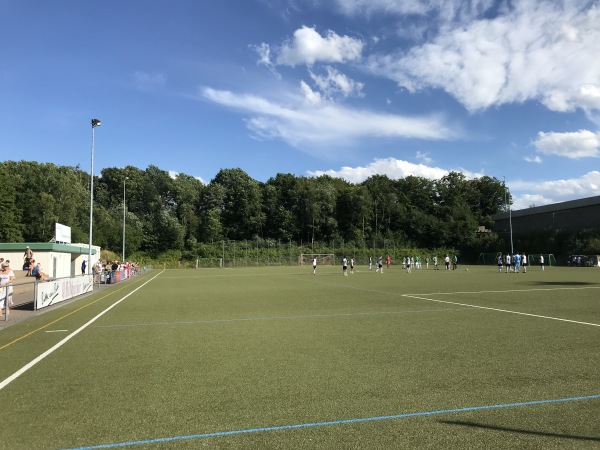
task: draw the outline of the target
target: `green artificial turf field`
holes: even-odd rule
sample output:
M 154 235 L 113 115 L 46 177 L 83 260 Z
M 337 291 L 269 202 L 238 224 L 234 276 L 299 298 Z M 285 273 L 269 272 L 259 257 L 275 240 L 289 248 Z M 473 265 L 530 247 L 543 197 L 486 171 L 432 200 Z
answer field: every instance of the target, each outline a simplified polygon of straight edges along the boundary
M 319 266 L 315 277 L 309 266 L 154 271 L 6 329 L 0 333 L 0 449 L 132 448 L 143 449 L 378 449 L 421 448 L 568 449 L 600 448 L 600 268 L 529 268 L 527 274 L 498 273 L 493 266 L 460 267 L 455 271 L 414 270 L 409 274 L 394 265 L 380 274 L 361 266 L 351 276 L 343 277 L 340 267 Z

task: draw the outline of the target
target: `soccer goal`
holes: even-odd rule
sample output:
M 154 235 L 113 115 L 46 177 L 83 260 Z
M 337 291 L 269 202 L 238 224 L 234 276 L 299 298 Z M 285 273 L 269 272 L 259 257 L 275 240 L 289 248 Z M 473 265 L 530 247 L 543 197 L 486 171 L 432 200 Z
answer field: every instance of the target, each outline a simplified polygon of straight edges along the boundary
M 196 269 L 203 268 L 222 268 L 223 266 L 223 258 L 197 258 L 196 261 Z
M 492 253 L 494 252 L 491 252 L 487 253 L 480 253 L 477 262 L 478 265 L 492 265 L 497 264 L 498 256 L 502 255 L 502 253 L 500 252 Z
M 312 265 L 314 257 L 317 259 L 317 265 L 335 265 L 335 254 L 301 254 L 299 258 L 299 265 Z
M 544 265 L 550 266 L 555 265 L 556 265 L 556 260 L 553 254 L 549 253 L 551 254 L 531 254 L 527 255 L 528 259 L 528 265 L 532 266 L 533 265 L 539 265 L 541 260 L 541 256 L 545 257 L 544 258 Z

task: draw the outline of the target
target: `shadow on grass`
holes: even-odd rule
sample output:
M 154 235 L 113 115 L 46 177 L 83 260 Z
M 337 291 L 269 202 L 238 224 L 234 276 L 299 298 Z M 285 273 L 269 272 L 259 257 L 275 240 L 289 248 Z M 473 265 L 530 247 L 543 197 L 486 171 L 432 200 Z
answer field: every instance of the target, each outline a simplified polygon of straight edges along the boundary
M 597 285 L 600 283 L 594 282 L 572 281 L 534 281 L 530 282 L 526 282 L 522 284 L 534 286 L 578 286 L 593 285 Z
M 464 421 L 440 421 L 440 423 L 451 425 L 457 425 L 467 427 L 486 429 L 506 432 L 550 437 L 566 439 L 571 439 L 595 442 L 600 442 L 600 437 L 582 436 L 564 434 L 552 433 L 520 429 L 496 426 Z

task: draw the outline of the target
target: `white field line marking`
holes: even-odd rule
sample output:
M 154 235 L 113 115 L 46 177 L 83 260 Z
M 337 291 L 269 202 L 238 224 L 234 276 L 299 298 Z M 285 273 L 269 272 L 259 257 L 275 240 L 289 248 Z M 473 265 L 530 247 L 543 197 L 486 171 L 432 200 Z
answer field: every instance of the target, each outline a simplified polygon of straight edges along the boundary
M 28 370 L 51 354 L 90 325 L 106 313 L 137 291 L 160 275 L 163 272 L 159 272 L 158 274 L 141 285 L 101 312 L 89 321 L 46 351 L 1 382 L 0 383 L 0 390 L 1 390 Z
M 433 293 L 417 294 L 413 295 L 423 295 L 429 296 L 434 295 L 444 295 L 467 294 L 474 294 L 497 293 L 522 292 L 545 291 L 572 290 L 600 289 L 600 286 L 586 286 L 584 287 L 565 287 L 543 288 L 518 289 L 496 290 L 472 291 L 441 292 Z M 403 294 L 406 295 L 412 295 L 414 294 Z
M 404 294 L 401 296 L 405 297 L 422 300 L 433 302 L 462 306 L 493 311 L 513 314 L 526 316 L 547 319 L 578 324 L 591 326 L 600 327 L 600 324 L 584 322 L 548 316 L 534 314 L 502 309 L 462 303 L 448 301 L 438 300 L 408 294 Z
M 48 333 L 53 333 L 68 332 L 68 330 L 48 330 L 44 332 Z

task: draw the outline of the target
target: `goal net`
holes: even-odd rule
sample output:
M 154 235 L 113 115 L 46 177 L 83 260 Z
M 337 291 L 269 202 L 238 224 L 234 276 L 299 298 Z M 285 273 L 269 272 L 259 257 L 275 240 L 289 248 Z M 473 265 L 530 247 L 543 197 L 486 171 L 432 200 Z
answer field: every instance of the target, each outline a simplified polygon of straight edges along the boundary
M 196 263 L 196 268 L 222 268 L 223 266 L 223 259 L 221 258 L 197 258 Z
M 317 265 L 335 265 L 335 254 L 301 254 L 299 258 L 299 265 L 312 265 L 314 257 L 317 259 Z
M 492 253 L 494 252 L 491 252 L 487 253 L 480 253 L 477 262 L 478 265 L 493 265 L 497 264 L 498 256 L 502 255 L 502 253 L 500 252 Z
M 556 260 L 553 254 L 549 253 L 551 254 L 531 254 L 527 255 L 528 261 L 527 260 L 528 265 L 539 265 L 541 262 L 541 256 L 545 257 L 544 258 L 544 265 L 550 266 L 555 265 L 556 265 Z

